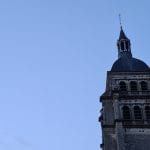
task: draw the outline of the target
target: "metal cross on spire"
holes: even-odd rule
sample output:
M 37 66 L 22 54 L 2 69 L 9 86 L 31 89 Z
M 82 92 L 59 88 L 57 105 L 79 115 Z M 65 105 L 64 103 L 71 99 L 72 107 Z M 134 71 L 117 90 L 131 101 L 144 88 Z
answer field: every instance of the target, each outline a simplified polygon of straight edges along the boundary
M 121 14 L 119 14 L 119 21 L 121 29 L 122 29 L 122 25 Z

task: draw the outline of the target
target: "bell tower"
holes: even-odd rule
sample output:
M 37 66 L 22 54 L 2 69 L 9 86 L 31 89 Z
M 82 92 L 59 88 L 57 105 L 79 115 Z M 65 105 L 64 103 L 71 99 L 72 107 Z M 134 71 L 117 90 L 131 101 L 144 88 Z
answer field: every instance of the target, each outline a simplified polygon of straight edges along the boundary
M 150 69 L 148 65 L 142 61 L 133 57 L 131 50 L 131 44 L 129 38 L 125 34 L 121 26 L 119 38 L 117 41 L 118 53 L 118 58 L 112 66 L 111 70 L 107 72 L 106 91 L 100 96 L 100 102 L 102 103 L 101 116 L 98 118 L 101 124 L 102 132 L 102 140 L 101 149 L 104 150 L 150 150 Z

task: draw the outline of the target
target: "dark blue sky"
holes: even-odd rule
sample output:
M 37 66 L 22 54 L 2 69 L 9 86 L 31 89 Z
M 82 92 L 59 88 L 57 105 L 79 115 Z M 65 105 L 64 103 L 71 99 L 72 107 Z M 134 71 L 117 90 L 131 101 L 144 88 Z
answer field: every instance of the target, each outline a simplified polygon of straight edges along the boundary
M 99 111 L 100 109 L 99 96 L 105 91 L 106 71 L 111 69 L 112 64 L 117 58 L 117 50 L 116 43 L 120 29 L 119 25 L 118 14 L 122 13 L 122 22 L 124 30 L 131 41 L 132 45 L 132 50 L 133 56 L 141 59 L 150 64 L 149 48 L 150 38 L 150 23 L 149 19 L 150 9 L 150 2 L 146 0 L 139 1 L 135 0 L 73 0 L 5 0 L 0 2 L 0 149 L 3 150 L 90 150 L 98 150 L 101 138 L 100 126 L 98 122 Z

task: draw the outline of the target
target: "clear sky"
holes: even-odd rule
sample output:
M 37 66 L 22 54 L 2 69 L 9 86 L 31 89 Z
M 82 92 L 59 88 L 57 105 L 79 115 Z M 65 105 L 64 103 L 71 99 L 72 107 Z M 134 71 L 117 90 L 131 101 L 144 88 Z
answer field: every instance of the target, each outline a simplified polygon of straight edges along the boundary
M 150 4 L 149 0 L 59 0 L 1 0 L 0 3 L 0 149 L 3 150 L 98 150 L 101 139 L 101 135 L 100 126 L 98 122 L 99 111 L 101 106 L 99 102 L 99 96 L 103 93 L 105 89 L 106 71 L 110 70 L 112 64 L 117 58 L 117 52 L 116 43 L 120 30 L 118 18 L 118 14 L 122 13 L 122 22 L 124 30 L 131 41 L 132 45 L 132 52 L 134 57 L 142 59 L 149 65 L 150 63 L 149 47 L 150 39 L 150 23 L 149 19 L 150 9 Z

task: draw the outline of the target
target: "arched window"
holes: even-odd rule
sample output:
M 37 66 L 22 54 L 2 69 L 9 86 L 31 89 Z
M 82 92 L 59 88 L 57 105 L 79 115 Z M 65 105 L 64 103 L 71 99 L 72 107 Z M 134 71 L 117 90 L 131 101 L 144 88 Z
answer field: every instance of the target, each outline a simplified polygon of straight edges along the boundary
M 142 119 L 142 117 L 141 108 L 138 106 L 134 106 L 134 118 L 137 120 Z
M 121 50 L 124 50 L 124 42 L 121 42 Z
M 145 109 L 145 113 L 147 121 L 148 120 L 150 120 L 150 106 L 146 106 Z
M 125 82 L 123 81 L 122 80 L 119 84 L 120 90 L 123 91 L 127 91 L 127 87 Z
M 126 42 L 126 49 L 128 50 L 129 47 L 128 42 L 127 40 Z
M 131 91 L 137 91 L 137 82 L 133 81 L 130 82 L 130 87 Z
M 122 107 L 123 115 L 123 119 L 128 120 L 132 119 L 131 118 L 130 110 L 128 106 L 124 106 Z
M 143 81 L 139 84 L 141 85 L 141 90 L 143 91 L 147 91 L 148 89 L 147 82 Z

